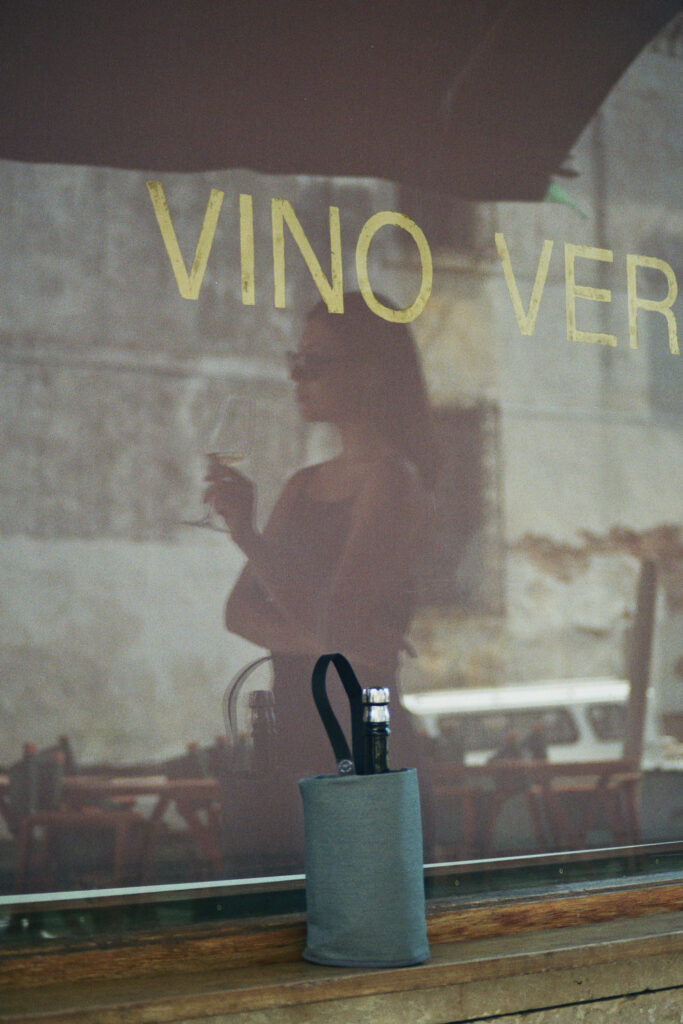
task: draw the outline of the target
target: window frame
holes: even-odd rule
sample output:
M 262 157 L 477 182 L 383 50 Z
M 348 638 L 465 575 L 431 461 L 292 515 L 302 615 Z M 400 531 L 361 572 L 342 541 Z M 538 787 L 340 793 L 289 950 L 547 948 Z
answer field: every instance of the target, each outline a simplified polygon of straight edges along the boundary
M 248 914 L 227 919 L 220 913 L 225 895 L 207 895 L 212 883 L 186 886 L 203 894 L 194 903 L 192 919 L 180 925 L 161 927 L 153 910 L 164 894 L 138 893 L 135 899 L 122 891 L 99 903 L 100 927 L 94 934 L 47 938 L 41 930 L 48 901 L 17 909 L 22 924 L 28 922 L 14 944 L 0 944 L 0 990 L 66 982 L 139 979 L 173 971 L 192 972 L 209 968 L 264 967 L 269 964 L 300 962 L 306 934 L 305 911 L 283 906 L 276 915 Z M 506 868 L 513 886 L 491 886 L 491 863 L 473 862 L 460 865 L 459 877 L 452 874 L 453 865 L 427 865 L 427 879 L 435 883 L 427 905 L 428 938 L 438 964 L 438 946 L 469 940 L 522 935 L 530 932 L 623 919 L 626 928 L 629 919 L 683 909 L 683 842 L 644 847 L 605 851 L 597 861 L 582 850 L 568 859 L 563 853 L 535 858 L 511 858 Z M 68 911 L 92 909 L 93 898 L 71 901 Z M 616 864 L 629 865 L 632 873 L 615 875 Z M 123 914 L 136 924 L 126 932 Z M 471 883 L 467 892 L 460 891 L 469 875 Z M 266 888 L 272 893 L 276 880 L 271 880 Z M 528 885 L 519 885 L 526 871 Z M 595 871 L 601 861 L 604 874 Z M 595 877 L 586 881 L 586 871 Z

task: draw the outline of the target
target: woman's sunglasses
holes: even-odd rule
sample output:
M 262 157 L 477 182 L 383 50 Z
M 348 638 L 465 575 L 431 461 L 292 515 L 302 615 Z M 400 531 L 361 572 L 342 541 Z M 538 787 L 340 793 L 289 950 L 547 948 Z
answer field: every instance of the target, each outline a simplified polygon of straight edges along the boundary
M 329 366 L 343 362 L 345 357 L 338 355 L 334 355 L 311 350 L 302 352 L 288 351 L 285 354 L 289 375 L 293 381 L 311 381 L 319 379 Z

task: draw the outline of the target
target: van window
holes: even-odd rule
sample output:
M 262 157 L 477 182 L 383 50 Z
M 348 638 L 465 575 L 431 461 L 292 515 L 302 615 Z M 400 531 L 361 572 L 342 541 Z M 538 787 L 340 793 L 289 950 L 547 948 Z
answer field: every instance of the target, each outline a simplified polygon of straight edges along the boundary
M 439 720 L 439 731 L 447 742 L 457 739 L 466 751 L 495 750 L 501 747 L 511 731 L 523 742 L 535 726 L 541 725 L 546 744 L 570 744 L 579 740 L 576 725 L 567 709 L 551 707 L 500 712 L 496 711 L 469 714 L 442 716 Z
M 621 740 L 624 735 L 626 710 L 625 706 L 613 703 L 591 704 L 587 709 L 587 717 L 594 734 L 601 740 Z

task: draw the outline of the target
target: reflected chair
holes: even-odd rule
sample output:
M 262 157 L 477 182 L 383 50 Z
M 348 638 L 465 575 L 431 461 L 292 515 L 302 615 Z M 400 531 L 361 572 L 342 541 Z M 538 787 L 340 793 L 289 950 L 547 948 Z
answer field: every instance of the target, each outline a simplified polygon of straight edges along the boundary
M 117 811 L 98 808 L 85 808 L 78 810 L 59 809 L 36 811 L 22 819 L 17 837 L 17 863 L 15 879 L 15 891 L 24 892 L 34 879 L 39 890 L 50 888 L 79 887 L 87 883 L 108 886 L 115 886 L 138 881 L 136 843 L 144 828 L 144 821 L 132 811 Z
M 62 799 L 62 788 L 67 761 L 66 752 L 59 747 L 51 748 L 38 755 L 33 745 L 26 744 L 22 760 L 10 769 L 9 802 L 9 821 L 16 838 L 15 892 L 27 891 L 27 886 L 35 889 L 76 887 L 87 884 L 115 885 L 136 880 L 136 867 L 145 827 L 144 820 L 125 805 L 89 806 L 75 809 L 65 806 Z

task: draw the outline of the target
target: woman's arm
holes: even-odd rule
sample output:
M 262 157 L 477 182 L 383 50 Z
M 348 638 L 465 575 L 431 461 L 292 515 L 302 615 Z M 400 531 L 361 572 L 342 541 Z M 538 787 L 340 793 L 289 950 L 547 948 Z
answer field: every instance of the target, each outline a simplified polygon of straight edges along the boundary
M 226 629 L 262 647 L 281 653 L 299 654 L 319 652 L 319 646 L 313 636 L 309 635 L 305 629 L 298 628 L 284 617 L 276 604 L 264 590 L 248 564 L 231 592 L 226 603 L 224 617 Z
M 306 545 L 305 523 L 298 523 L 291 513 L 300 488 L 307 486 L 309 470 L 300 471 L 287 483 L 262 535 L 253 530 L 250 517 L 233 517 L 231 533 L 250 560 L 225 605 L 226 628 L 264 647 L 284 653 L 318 653 L 336 648 L 369 664 L 391 668 L 403 641 L 403 630 L 412 609 L 412 597 L 409 592 L 426 529 L 425 497 L 414 467 L 393 458 L 368 464 L 352 506 L 348 535 L 339 560 L 327 579 L 311 581 L 297 576 L 278 556 L 278 538 L 284 531 L 300 530 L 299 544 Z M 311 603 L 311 586 L 315 586 L 317 600 Z M 216 506 L 220 512 L 223 508 L 219 494 Z
M 302 480 L 294 478 L 293 487 L 286 490 L 262 537 L 252 531 L 241 534 L 240 545 L 250 558 L 244 585 L 238 583 L 225 609 L 228 628 L 271 649 L 317 654 L 325 650 L 339 649 L 365 663 L 391 669 L 404 640 L 403 631 L 411 612 L 413 596 L 409 593 L 426 530 L 425 498 L 416 473 L 410 465 L 396 460 L 383 460 L 368 465 L 353 503 L 348 534 L 340 558 L 327 579 L 307 582 L 294 577 L 279 561 L 273 540 L 281 524 L 293 528 L 287 514 Z M 305 523 L 298 524 L 301 545 L 306 544 Z M 316 586 L 318 600 L 311 604 L 310 586 Z M 251 596 L 246 589 L 250 578 Z

